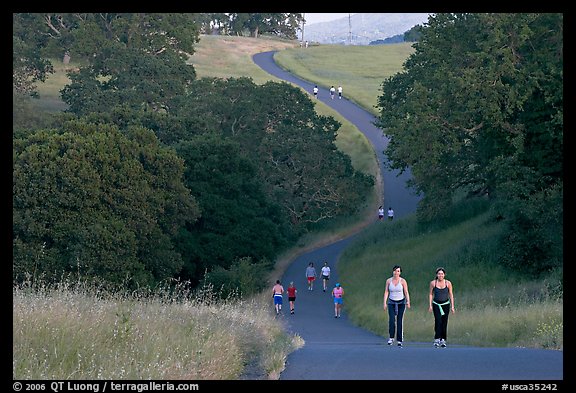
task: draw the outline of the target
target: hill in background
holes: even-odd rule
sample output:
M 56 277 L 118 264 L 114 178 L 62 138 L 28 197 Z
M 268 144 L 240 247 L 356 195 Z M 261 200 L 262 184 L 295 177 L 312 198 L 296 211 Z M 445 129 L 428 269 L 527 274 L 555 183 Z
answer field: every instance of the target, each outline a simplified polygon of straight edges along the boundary
M 323 22 L 305 25 L 304 30 L 304 39 L 313 42 L 317 42 L 323 44 L 368 45 L 371 41 L 382 40 L 386 38 L 405 33 L 413 27 L 418 24 L 422 25 L 428 21 L 429 13 L 358 13 L 347 17 L 328 22 Z

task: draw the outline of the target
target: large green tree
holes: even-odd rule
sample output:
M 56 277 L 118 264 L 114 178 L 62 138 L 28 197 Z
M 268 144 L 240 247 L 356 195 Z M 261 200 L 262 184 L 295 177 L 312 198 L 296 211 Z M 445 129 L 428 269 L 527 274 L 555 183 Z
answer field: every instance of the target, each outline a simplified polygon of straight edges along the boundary
M 43 81 L 52 70 L 51 58 L 67 59 L 71 56 L 79 60 L 80 68 L 68 72 L 72 83 L 66 86 L 62 92 L 62 98 L 70 106 L 68 110 L 81 116 L 92 112 L 103 112 L 114 106 L 122 104 L 153 110 L 165 110 L 167 103 L 172 97 L 183 94 L 195 75 L 194 66 L 187 64 L 188 57 L 194 53 L 194 45 L 199 39 L 200 15 L 185 13 L 14 13 L 13 18 L 13 86 L 16 92 L 28 94 L 34 93 L 34 82 Z
M 509 230 L 503 237 L 502 260 L 512 267 L 530 266 L 526 271 L 538 273 L 561 267 L 562 240 L 563 140 L 563 15 L 529 13 L 483 14 L 435 14 L 421 30 L 421 39 L 414 45 L 415 51 L 405 62 L 404 71 L 384 81 L 378 103 L 380 114 L 378 123 L 391 139 L 386 151 L 391 167 L 403 170 L 410 167 L 413 177 L 413 186 L 425 196 L 418 208 L 419 218 L 423 220 L 439 219 L 449 208 L 456 194 L 462 190 L 494 199 L 498 217 L 507 219 Z M 539 214 L 538 203 L 549 212 Z
M 244 35 L 245 31 L 249 32 L 249 36 L 257 38 L 261 34 L 266 33 L 289 39 L 295 39 L 297 36 L 297 32 L 302 22 L 303 16 L 299 13 L 230 13 L 227 25 L 227 30 L 238 35 Z
M 170 111 L 164 113 L 139 111 L 117 107 L 105 116 L 107 120 L 124 127 L 137 124 L 153 130 L 161 141 L 174 147 L 186 163 L 185 182 L 202 207 L 202 218 L 181 231 L 177 240 L 178 248 L 185 259 L 185 276 L 196 281 L 201 279 L 205 270 L 217 266 L 228 268 L 239 258 L 247 257 L 255 263 L 273 259 L 283 247 L 294 241 L 296 236 L 334 219 L 354 214 L 364 206 L 366 196 L 374 185 L 373 177 L 355 171 L 348 156 L 336 149 L 335 138 L 340 124 L 330 117 L 318 116 L 314 109 L 314 103 L 304 92 L 286 83 L 271 82 L 260 86 L 248 78 L 203 78 L 192 82 L 188 94 L 175 98 L 170 104 Z
M 265 191 L 280 205 L 295 227 L 308 228 L 317 223 L 355 213 L 364 203 L 365 197 L 374 183 L 373 178 L 354 170 L 349 157 L 339 151 L 335 144 L 336 135 L 340 124 L 331 117 L 319 116 L 314 109 L 314 104 L 307 94 L 287 83 L 270 82 L 259 86 L 247 78 L 233 78 L 226 80 L 204 78 L 194 83 L 188 96 L 183 98 L 176 113 L 179 117 L 187 115 L 201 120 L 203 125 L 195 134 L 210 131 L 238 142 L 244 155 L 251 158 L 257 166 L 260 179 L 266 184 Z
M 167 109 L 167 103 L 174 97 L 184 94 L 187 88 L 195 78 L 194 66 L 187 64 L 188 57 L 194 53 L 194 45 L 199 39 L 195 15 L 179 13 L 135 13 L 133 14 L 91 14 L 74 32 L 74 40 L 71 50 L 87 60 L 88 64 L 77 72 L 70 72 L 69 76 L 72 82 L 63 89 L 62 98 L 70 107 L 70 111 L 80 115 L 92 112 L 104 112 L 117 105 L 129 105 L 135 108 L 158 111 Z
M 182 182 L 184 167 L 182 160 L 173 151 L 161 145 L 153 133 L 140 127 L 132 127 L 121 133 L 116 126 L 90 124 L 82 121 L 65 122 L 59 129 L 38 131 L 14 140 L 13 161 L 13 272 L 15 280 L 22 280 L 28 275 L 56 281 L 66 274 L 104 282 L 134 286 L 151 284 L 170 277 L 179 272 L 182 266 L 181 256 L 174 250 L 173 237 L 187 222 L 194 222 L 199 215 L 199 209 L 196 202 Z
M 199 220 L 186 226 L 186 231 L 182 230 L 177 241 L 185 262 L 182 277 L 196 281 L 202 277 L 206 270 L 211 271 L 218 267 L 229 268 L 236 259 L 248 257 L 256 263 L 262 261 L 272 261 L 276 256 L 289 242 L 291 233 L 286 215 L 279 204 L 265 193 L 265 185 L 259 177 L 256 162 L 243 153 L 238 143 L 229 138 L 213 135 L 195 137 L 177 144 L 177 153 L 186 161 L 185 182 L 202 208 L 202 215 Z
M 494 196 L 498 193 L 498 172 L 513 171 L 520 167 L 528 167 L 545 177 L 544 186 L 562 179 L 563 91 L 562 14 L 438 14 L 430 18 L 419 42 L 414 45 L 416 50 L 405 63 L 405 71 L 390 78 L 383 83 L 378 103 L 380 110 L 379 124 L 391 140 L 386 151 L 392 167 L 402 169 L 410 167 L 416 188 L 425 194 L 420 212 L 423 217 L 433 218 L 449 206 L 454 192 L 463 188 Z M 502 157 L 509 158 L 504 169 Z
M 52 65 L 43 52 L 43 49 L 46 45 L 48 38 L 30 27 L 40 23 L 37 16 L 33 14 L 22 14 L 14 13 L 12 17 L 13 21 L 13 90 L 16 94 L 37 96 L 35 83 L 44 81 L 48 75 L 54 72 Z

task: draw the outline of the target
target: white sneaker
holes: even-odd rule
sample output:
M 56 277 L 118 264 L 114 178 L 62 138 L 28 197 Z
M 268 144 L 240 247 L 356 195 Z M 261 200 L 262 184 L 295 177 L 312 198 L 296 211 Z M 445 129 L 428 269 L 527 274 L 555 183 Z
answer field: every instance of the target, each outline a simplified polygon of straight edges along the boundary
M 389 338 L 387 342 L 388 345 L 392 345 L 393 343 L 393 339 L 391 338 Z
M 441 339 L 440 342 L 440 346 L 444 348 L 446 347 L 446 341 L 443 339 Z
M 402 347 L 403 346 L 402 342 L 399 342 L 397 343 L 398 347 Z
M 440 345 L 440 339 L 435 339 L 434 342 L 434 344 L 433 344 L 435 348 L 439 347 Z

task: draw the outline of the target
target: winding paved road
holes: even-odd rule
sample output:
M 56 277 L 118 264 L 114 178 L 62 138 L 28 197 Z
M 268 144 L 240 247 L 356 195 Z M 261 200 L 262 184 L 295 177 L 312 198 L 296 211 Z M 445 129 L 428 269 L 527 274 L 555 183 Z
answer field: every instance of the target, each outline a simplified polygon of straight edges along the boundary
M 383 134 L 382 130 L 374 125 L 375 117 L 346 98 L 346 91 L 344 90 L 342 99 L 331 99 L 328 89 L 319 86 L 318 99 L 338 112 L 345 118 L 353 124 L 365 135 L 372 145 L 379 163 L 384 185 L 383 204 L 386 208 L 393 207 L 396 218 L 400 218 L 415 211 L 418 202 L 420 198 L 406 189 L 406 182 L 410 177 L 409 171 L 399 175 L 399 171 L 390 171 L 384 168 L 385 157 L 383 152 L 389 141 Z M 254 62 L 268 73 L 281 79 L 303 87 L 310 95 L 315 84 L 302 80 L 277 66 L 273 58 L 274 51 L 258 53 L 252 57 Z M 374 212 L 377 213 L 377 205 Z
M 297 333 L 304 339 L 306 345 L 288 356 L 285 369 L 280 376 L 281 380 L 469 380 L 501 381 L 490 385 L 477 385 L 500 388 L 502 382 L 514 384 L 529 380 L 539 383 L 563 381 L 563 351 L 517 348 L 480 348 L 448 344 L 448 348 L 442 349 L 433 348 L 431 343 L 405 342 L 403 348 L 387 345 L 384 338 L 352 325 L 343 311 L 342 318 L 335 319 L 330 289 L 338 279 L 337 264 L 341 253 L 357 235 L 352 236 L 296 257 L 286 270 L 282 279 L 284 286 L 293 281 L 298 289 L 295 314 L 291 315 L 287 312 L 281 316 L 286 322 L 289 331 Z M 376 151 L 383 177 L 385 206 L 393 206 L 396 219 L 415 211 L 418 198 L 406 189 L 406 181 L 411 174 L 407 173 L 400 176 L 385 169 L 383 151 L 387 143 L 382 131 L 373 125 L 374 116 L 346 99 L 330 99 L 328 90 L 320 88 L 319 99 L 339 112 L 367 136 Z M 307 92 L 312 92 L 313 84 L 298 78 L 277 66 L 273 58 L 274 51 L 253 55 L 254 62 L 271 75 L 303 87 Z M 323 293 L 321 281 L 316 282 L 313 292 L 306 289 L 305 269 L 309 262 L 314 262 L 319 273 L 322 261 L 328 261 L 332 269 L 331 287 Z

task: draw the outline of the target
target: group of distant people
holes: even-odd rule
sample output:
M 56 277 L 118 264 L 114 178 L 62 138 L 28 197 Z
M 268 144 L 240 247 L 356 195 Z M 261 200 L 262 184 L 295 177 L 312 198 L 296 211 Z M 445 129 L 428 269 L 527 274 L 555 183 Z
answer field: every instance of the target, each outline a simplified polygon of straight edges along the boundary
M 396 338 L 397 347 L 403 347 L 403 321 L 406 308 L 411 308 L 409 291 L 407 281 L 401 277 L 402 269 L 399 264 L 392 267 L 392 276 L 386 280 L 383 301 L 383 310 L 388 313 L 388 328 L 389 338 L 386 343 L 391 346 Z M 446 270 L 442 267 L 438 267 L 435 273 L 435 278 L 429 283 L 429 304 L 428 311 L 434 314 L 434 347 L 446 347 L 448 319 L 450 312 L 455 313 L 452 283 L 446 279 Z M 334 304 L 334 318 L 340 318 L 343 304 L 344 290 L 340 283 L 336 283 L 331 292 Z M 273 287 L 274 303 L 277 315 L 281 314 L 284 289 L 279 279 Z M 315 281 L 317 276 L 317 272 L 313 262 L 309 262 L 305 274 L 309 291 L 313 291 Z M 292 280 L 287 288 L 288 298 L 290 306 L 290 313 L 294 315 L 297 290 Z M 331 270 L 327 261 L 320 271 L 323 283 L 323 291 L 326 292 Z
M 331 293 L 334 300 L 334 308 L 335 318 L 340 318 L 343 301 L 344 290 L 340 284 L 341 283 L 336 283 Z M 276 315 L 281 314 L 284 289 L 279 279 L 273 287 L 273 296 L 276 313 Z M 314 283 L 318 275 L 313 262 L 310 262 L 306 269 L 305 274 L 309 291 L 314 291 Z M 295 305 L 297 289 L 293 281 L 291 281 L 286 291 L 288 293 L 288 297 L 290 308 L 290 314 L 295 314 Z M 321 275 L 323 287 L 323 292 L 326 292 L 330 278 L 331 270 L 327 261 L 326 261 L 321 269 Z
M 390 206 L 388 210 L 387 212 L 387 216 L 389 221 L 392 221 L 394 217 L 394 210 Z M 385 214 L 383 206 L 379 206 L 378 211 L 378 219 L 381 220 L 384 218 L 384 214 Z
M 342 99 L 343 88 L 339 85 L 337 89 L 332 85 L 329 91 L 330 91 L 330 95 L 331 99 L 334 99 L 335 98 L 336 90 L 338 93 L 338 98 L 341 99 Z M 319 89 L 317 85 L 315 85 L 313 89 L 313 94 L 316 99 L 318 98 Z

